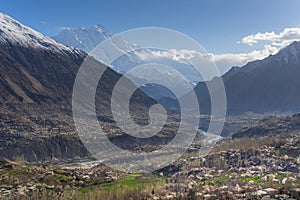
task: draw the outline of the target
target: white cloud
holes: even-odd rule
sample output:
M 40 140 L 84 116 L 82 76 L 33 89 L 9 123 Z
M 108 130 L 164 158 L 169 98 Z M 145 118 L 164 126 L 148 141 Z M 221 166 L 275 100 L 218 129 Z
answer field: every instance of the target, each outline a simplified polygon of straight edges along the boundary
M 162 50 L 154 51 L 150 51 L 138 53 L 140 58 L 145 59 L 143 60 L 150 59 L 165 58 L 172 59 L 172 60 L 184 63 L 189 60 L 195 57 L 196 56 L 202 56 L 202 54 L 194 50 L 186 50 L 184 49 L 180 50 L 172 49 L 168 51 L 160 51 Z
M 263 41 L 270 40 L 274 39 L 277 35 L 273 32 L 266 32 L 264 33 L 258 33 L 254 35 L 250 35 L 246 37 L 242 38 L 242 43 L 250 45 L 256 44 L 259 41 Z
M 258 33 L 247 36 L 243 38 L 242 39 L 242 43 L 246 44 L 251 45 L 258 43 L 260 41 L 272 42 L 274 44 L 282 47 L 294 41 L 300 40 L 300 28 L 285 28 L 283 31 L 278 34 L 277 34 L 274 32 L 272 32 Z
M 248 53 L 234 54 L 224 54 L 202 53 L 198 52 L 194 50 L 180 50 L 172 49 L 168 51 L 150 51 L 138 53 L 139 57 L 144 60 L 148 60 L 164 58 L 171 59 L 178 62 L 186 64 L 196 62 L 206 63 L 206 64 L 210 61 L 214 62 L 217 66 L 222 74 L 229 70 L 232 66 L 242 66 L 251 61 L 263 59 L 271 54 L 275 54 L 279 51 L 279 47 L 269 45 L 265 45 L 263 50 L 256 50 Z

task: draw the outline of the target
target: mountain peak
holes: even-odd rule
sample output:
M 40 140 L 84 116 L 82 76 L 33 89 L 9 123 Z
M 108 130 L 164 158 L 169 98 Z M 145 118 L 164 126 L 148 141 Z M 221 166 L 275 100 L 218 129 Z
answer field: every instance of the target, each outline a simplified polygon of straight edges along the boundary
M 276 57 L 276 60 L 281 62 L 290 63 L 295 63 L 293 64 L 299 63 L 300 51 L 300 41 L 295 41 L 293 42 L 281 50 L 279 52 L 276 56 L 275 54 L 274 57 Z
M 102 32 L 107 32 L 105 28 L 105 27 L 100 24 L 96 24 L 98 25 L 95 25 L 95 28 Z
M 293 54 L 295 54 L 300 53 L 300 41 L 295 41 L 293 42 L 285 48 L 282 50 L 286 50 Z
M 96 25 L 84 28 L 85 27 L 73 28 L 65 28 L 57 35 L 53 37 L 51 37 L 55 40 L 68 46 L 72 46 L 73 47 L 78 48 L 86 52 L 90 52 L 97 45 L 108 38 L 112 36 L 112 34 L 105 29 L 102 25 L 98 24 L 99 25 Z

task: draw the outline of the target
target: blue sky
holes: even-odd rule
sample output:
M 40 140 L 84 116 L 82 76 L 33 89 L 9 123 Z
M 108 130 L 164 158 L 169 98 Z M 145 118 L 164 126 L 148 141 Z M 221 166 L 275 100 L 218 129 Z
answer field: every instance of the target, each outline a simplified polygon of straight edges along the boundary
M 188 35 L 197 41 L 209 52 L 216 54 L 236 54 L 247 53 L 264 48 L 265 41 L 260 41 L 253 45 L 238 43 L 243 38 L 249 35 L 259 33 L 270 32 L 274 31 L 277 34 L 281 33 L 285 28 L 300 27 L 300 0 L 294 0 L 204 0 L 118 0 L 103 1 L 89 0 L 82 1 L 66 0 L 37 1 L 29 0 L 1 0 L 0 7 L 0 12 L 6 13 L 24 24 L 37 30 L 48 36 L 55 35 L 62 27 L 70 27 L 89 26 L 97 24 L 101 24 L 114 34 L 123 31 L 133 28 L 149 26 L 154 26 L 174 29 Z

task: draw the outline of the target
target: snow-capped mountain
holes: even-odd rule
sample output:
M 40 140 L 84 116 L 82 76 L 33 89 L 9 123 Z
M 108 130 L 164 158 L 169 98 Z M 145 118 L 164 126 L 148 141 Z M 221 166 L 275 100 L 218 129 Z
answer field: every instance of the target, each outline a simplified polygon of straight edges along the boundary
M 76 52 L 78 53 L 79 51 L 73 48 L 67 47 L 65 45 L 61 44 L 50 38 L 45 36 L 38 32 L 26 26 L 15 20 L 6 14 L 0 13 L 0 42 L 1 44 L 21 46 L 31 48 L 38 48 L 45 49 L 58 52 Z
M 185 59 L 186 57 L 191 58 L 199 56 L 198 52 L 179 50 L 166 50 L 144 49 L 134 50 L 138 48 L 138 45 L 129 43 L 121 38 L 117 38 L 117 41 L 114 42 L 116 49 L 123 54 L 123 55 L 112 63 L 111 67 L 116 71 L 123 74 L 127 72 L 137 66 L 142 64 L 153 63 L 157 63 L 170 66 L 174 69 L 185 76 L 188 81 L 193 84 L 203 80 L 199 74 L 189 62 Z M 53 39 L 66 45 L 78 48 L 88 53 L 92 51 L 95 47 L 105 40 L 112 36 L 110 32 L 106 30 L 100 25 L 84 28 L 65 28 L 56 36 L 52 37 Z M 169 74 L 167 75 L 164 71 L 160 71 L 161 77 L 165 77 L 169 76 L 173 81 L 179 78 L 174 74 Z M 149 73 L 146 72 L 138 74 L 138 78 L 143 79 L 149 77 Z M 132 52 L 128 54 L 124 52 Z
M 92 51 L 95 47 L 97 45 L 108 38 L 111 37 L 112 34 L 105 30 L 103 26 L 99 25 L 96 25 L 91 27 L 85 28 L 82 27 L 78 28 L 63 28 L 59 34 L 55 36 L 51 37 L 55 40 L 68 46 L 71 46 L 82 50 L 86 52 L 88 52 Z
M 147 68 L 150 70 L 136 70 L 134 76 L 127 74 L 127 78 L 137 85 L 142 85 L 141 90 L 145 93 L 159 102 L 163 101 L 164 106 L 165 104 L 166 98 L 174 102 L 176 98 L 170 91 L 158 84 L 147 84 L 145 85 L 142 83 L 150 81 L 155 83 L 156 79 L 162 80 L 177 88 L 178 92 L 180 90 L 182 94 L 177 95 L 183 95 L 191 91 L 194 86 L 203 79 L 199 73 L 189 62 L 186 58 L 191 59 L 196 59 L 200 60 L 204 58 L 199 52 L 186 50 L 174 50 L 176 49 L 167 50 L 147 49 L 141 48 L 136 44 L 131 44 L 122 38 L 117 36 L 112 39 L 114 50 L 118 51 L 121 56 L 112 63 L 106 63 L 105 60 L 110 56 L 104 51 L 100 53 L 102 55 L 100 61 L 106 64 L 119 73 L 124 74 L 140 65 L 150 64 Z M 89 53 L 98 45 L 103 41 L 111 37 L 113 35 L 100 25 L 84 28 L 64 28 L 57 36 L 51 37 L 54 39 L 64 44 L 78 48 Z M 155 70 L 151 70 L 151 63 L 155 63 L 164 65 L 170 67 L 178 72 L 177 74 L 161 68 L 156 68 Z M 179 80 L 189 82 L 185 84 L 182 84 Z M 172 103 L 173 108 L 176 103 Z M 184 75 L 185 80 L 181 79 Z

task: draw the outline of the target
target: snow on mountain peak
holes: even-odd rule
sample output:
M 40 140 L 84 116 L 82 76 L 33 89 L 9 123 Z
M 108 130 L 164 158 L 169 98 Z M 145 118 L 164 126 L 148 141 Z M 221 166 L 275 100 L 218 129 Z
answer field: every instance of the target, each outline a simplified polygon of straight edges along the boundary
M 73 47 L 78 48 L 86 52 L 89 52 L 94 49 L 95 46 L 112 36 L 112 34 L 105 29 L 102 25 L 98 24 L 90 27 L 84 28 L 85 27 L 75 28 L 66 28 L 62 29 L 60 33 L 52 38 L 57 41 L 62 43 L 68 46 L 72 46 Z
M 0 44 L 10 45 L 12 44 L 26 47 L 31 48 L 35 48 L 50 49 L 56 51 L 63 51 L 61 50 L 70 51 L 74 49 L 70 48 L 67 47 L 62 44 L 58 43 L 52 39 L 47 37 L 36 31 L 26 26 L 15 20 L 6 14 L 0 13 Z

